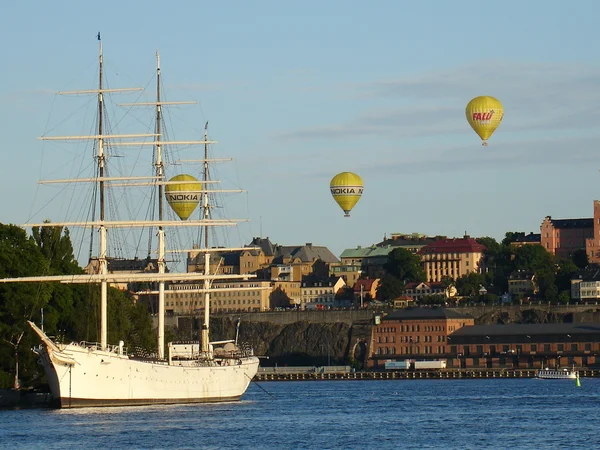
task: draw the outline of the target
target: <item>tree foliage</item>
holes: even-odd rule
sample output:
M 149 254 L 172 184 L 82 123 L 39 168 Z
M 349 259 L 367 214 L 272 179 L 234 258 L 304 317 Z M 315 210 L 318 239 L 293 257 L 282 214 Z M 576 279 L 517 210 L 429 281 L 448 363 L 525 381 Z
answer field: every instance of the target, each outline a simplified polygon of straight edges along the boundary
M 42 322 L 42 309 L 44 329 L 49 335 L 69 340 L 99 341 L 99 285 L 91 285 L 25 282 L 21 283 L 0 283 L 0 387 L 7 387 L 14 377 L 15 350 L 19 358 L 19 378 L 23 380 L 23 385 L 39 384 L 43 378 L 40 366 L 36 364 L 34 354 L 30 349 L 40 343 L 26 321 Z M 0 224 L 0 278 L 28 277 L 38 275 L 67 275 L 84 273 L 75 259 L 68 230 L 60 227 L 48 227 L 34 228 L 30 237 L 20 227 Z M 152 352 L 156 347 L 151 317 L 146 306 L 140 303 L 135 303 L 128 293 L 109 287 L 108 306 L 108 341 L 115 344 L 120 340 L 125 341 L 130 349 L 139 347 Z
M 426 281 L 426 275 L 421 265 L 420 257 L 403 248 L 396 248 L 389 253 L 388 257 L 388 261 L 384 267 L 386 271 L 389 275 L 393 276 L 404 283 L 411 282 L 417 282 Z

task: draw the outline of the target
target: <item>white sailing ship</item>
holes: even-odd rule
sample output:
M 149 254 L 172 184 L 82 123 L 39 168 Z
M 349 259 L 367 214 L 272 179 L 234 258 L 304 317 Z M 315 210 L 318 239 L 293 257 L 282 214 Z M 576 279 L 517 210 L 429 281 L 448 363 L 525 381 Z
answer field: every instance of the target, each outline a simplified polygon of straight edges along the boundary
M 80 407 L 217 402 L 238 400 L 245 392 L 258 369 L 259 361 L 251 350 L 237 345 L 237 340 L 209 342 L 210 294 L 218 288 L 212 285 L 214 280 L 247 279 L 254 275 L 219 274 L 211 265 L 210 252 L 234 251 L 240 248 L 211 248 L 208 244 L 208 228 L 235 225 L 241 220 L 212 219 L 209 201 L 210 193 L 231 191 L 213 190 L 208 169 L 212 161 L 208 156 L 208 135 L 205 126 L 204 141 L 170 141 L 163 139 L 161 114 L 165 105 L 195 103 L 161 101 L 160 59 L 157 51 L 157 101 L 120 106 L 151 106 L 156 113 L 155 133 L 110 135 L 104 128 L 105 95 L 134 89 L 108 89 L 103 86 L 103 57 L 102 44 L 99 33 L 99 82 L 98 89 L 68 92 L 60 94 L 96 95 L 98 102 L 97 133 L 90 136 L 57 136 L 40 138 L 47 140 L 91 140 L 95 142 L 96 176 L 91 178 L 47 181 L 66 183 L 95 183 L 98 189 L 99 216 L 97 220 L 76 222 L 28 223 L 22 227 L 80 227 L 99 231 L 99 240 L 96 273 L 64 276 L 42 276 L 2 279 L 0 282 L 50 282 L 94 284 L 100 288 L 100 343 L 75 342 L 64 344 L 53 340 L 39 327 L 29 322 L 43 343 L 35 349 L 45 370 L 55 405 L 64 408 Z M 109 285 L 133 282 L 154 283 L 154 293 L 158 298 L 157 353 L 154 358 L 141 358 L 128 354 L 123 341 L 113 346 L 107 342 L 107 293 Z M 187 148 L 204 148 L 204 159 L 197 160 L 203 168 L 200 191 L 191 192 L 199 197 L 200 218 L 185 220 L 167 220 L 162 206 L 165 192 L 172 184 L 198 186 L 198 181 L 167 181 L 163 149 L 179 146 Z M 109 273 L 108 266 L 109 255 L 107 251 L 110 233 L 119 228 L 128 230 L 137 227 L 153 227 L 157 236 L 157 273 Z M 203 312 L 201 340 L 190 343 L 168 343 L 165 356 L 165 295 L 173 282 L 187 282 L 203 299 Z M 144 185 L 158 193 L 158 220 L 109 220 L 105 200 L 110 186 L 130 187 Z M 138 145 L 153 149 L 153 160 L 148 159 L 148 168 L 155 168 L 150 177 L 109 177 L 107 169 L 108 158 L 105 150 L 110 146 Z M 167 252 L 186 254 L 192 251 L 204 253 L 204 269 L 202 273 L 171 273 L 166 266 Z M 165 234 L 179 227 L 193 227 L 204 231 L 203 242 L 194 249 L 167 250 Z M 130 141 L 146 137 L 144 142 Z

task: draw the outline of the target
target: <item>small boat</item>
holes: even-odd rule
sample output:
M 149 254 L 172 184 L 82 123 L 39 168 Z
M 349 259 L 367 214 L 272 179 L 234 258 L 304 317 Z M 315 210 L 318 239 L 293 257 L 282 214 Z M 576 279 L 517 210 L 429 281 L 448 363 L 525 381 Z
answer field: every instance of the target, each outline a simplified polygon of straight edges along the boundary
M 578 379 L 579 375 L 577 371 L 573 369 L 570 372 L 567 368 L 561 369 L 552 369 L 547 368 L 538 370 L 536 374 L 536 378 L 541 379 Z

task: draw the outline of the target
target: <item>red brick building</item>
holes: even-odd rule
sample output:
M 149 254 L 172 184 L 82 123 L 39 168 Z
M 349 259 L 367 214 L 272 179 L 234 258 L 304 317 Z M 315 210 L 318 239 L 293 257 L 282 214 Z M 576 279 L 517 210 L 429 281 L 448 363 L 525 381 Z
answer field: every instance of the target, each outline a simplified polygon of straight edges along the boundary
M 446 308 L 405 308 L 393 312 L 381 318 L 379 323 L 372 327 L 370 367 L 383 368 L 386 360 L 403 360 L 410 359 L 427 360 L 444 359 L 449 356 L 449 347 L 446 339 L 455 331 L 465 326 L 475 325 L 473 317 Z
M 546 216 L 540 227 L 541 233 L 541 245 L 549 252 L 560 258 L 569 258 L 571 254 L 577 250 L 586 249 L 587 242 L 590 238 L 594 241 L 594 219 L 590 218 L 568 219 L 554 219 L 550 216 Z M 600 219 L 600 207 L 597 212 L 596 201 L 594 205 L 595 213 L 599 214 L 598 218 Z
M 592 235 L 586 239 L 585 247 L 588 258 L 589 263 L 600 263 L 600 201 L 596 200 L 594 202 L 594 214 L 592 228 L 593 226 Z

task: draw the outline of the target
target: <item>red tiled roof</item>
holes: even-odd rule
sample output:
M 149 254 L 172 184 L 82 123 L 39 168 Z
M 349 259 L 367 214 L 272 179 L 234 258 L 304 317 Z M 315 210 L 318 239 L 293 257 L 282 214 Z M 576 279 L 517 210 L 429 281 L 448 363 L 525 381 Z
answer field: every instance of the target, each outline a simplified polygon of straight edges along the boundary
M 427 245 L 418 251 L 418 254 L 441 253 L 480 253 L 486 250 L 485 246 L 479 243 L 474 238 L 463 238 L 446 239 L 435 241 Z
M 375 279 L 358 279 L 354 285 L 354 291 L 360 291 L 361 286 L 367 291 L 371 290 L 372 286 L 375 281 Z

